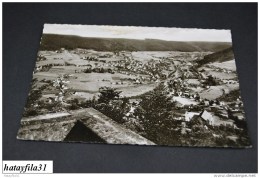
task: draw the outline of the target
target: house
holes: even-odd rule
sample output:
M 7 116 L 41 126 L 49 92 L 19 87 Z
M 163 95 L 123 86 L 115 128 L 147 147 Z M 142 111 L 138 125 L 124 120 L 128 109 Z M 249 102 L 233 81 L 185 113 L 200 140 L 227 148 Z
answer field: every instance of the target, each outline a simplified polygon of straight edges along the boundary
M 129 103 L 134 105 L 138 105 L 142 100 L 143 99 L 129 99 Z
M 191 119 L 190 122 L 193 126 L 191 127 L 195 127 L 206 128 L 204 126 L 206 125 L 206 121 L 203 119 L 198 115 L 194 115 Z
M 224 101 L 220 101 L 220 106 L 225 106 L 225 102 Z
M 234 112 L 233 111 L 232 116 L 238 119 L 239 120 L 244 120 L 245 118 L 244 114 L 240 112 Z
M 209 106 L 210 104 L 208 100 L 205 100 L 204 102 L 205 106 Z
M 208 121 L 210 125 L 213 125 L 214 121 L 213 115 L 205 110 L 203 110 L 200 115 L 200 117 L 206 121 Z
M 221 120 L 221 125 L 227 126 L 231 126 L 235 127 L 234 122 L 234 120 L 229 119 L 227 120 Z
M 186 112 L 185 115 L 185 121 L 188 122 L 195 116 L 199 116 L 199 113 L 197 112 Z

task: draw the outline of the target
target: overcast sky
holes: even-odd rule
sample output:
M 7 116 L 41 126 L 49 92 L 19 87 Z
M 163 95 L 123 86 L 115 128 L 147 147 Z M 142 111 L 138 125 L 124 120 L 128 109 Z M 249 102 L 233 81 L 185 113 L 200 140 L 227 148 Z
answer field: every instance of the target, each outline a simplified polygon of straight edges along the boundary
M 111 38 L 116 38 L 139 39 L 158 39 L 170 41 L 206 41 L 227 42 L 231 42 L 231 34 L 230 30 L 201 29 L 183 28 L 176 28 L 154 27 L 144 27 L 122 26 L 86 25 L 78 25 L 56 24 L 45 24 L 44 27 L 43 33 L 58 34 L 71 35 L 75 35 L 85 37 Z

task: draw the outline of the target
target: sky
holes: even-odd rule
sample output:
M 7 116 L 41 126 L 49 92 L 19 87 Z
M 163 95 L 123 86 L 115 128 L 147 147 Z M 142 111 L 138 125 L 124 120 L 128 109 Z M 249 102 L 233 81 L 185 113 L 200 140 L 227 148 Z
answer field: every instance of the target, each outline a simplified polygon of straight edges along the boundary
M 204 41 L 227 42 L 232 42 L 230 30 L 205 29 L 185 28 L 179 28 L 157 27 L 146 27 L 124 26 L 117 26 L 95 25 L 79 25 L 57 24 L 44 24 L 43 33 L 56 34 L 71 35 L 75 35 L 85 37 L 110 38 L 115 38 L 138 39 L 157 39 L 169 41 Z

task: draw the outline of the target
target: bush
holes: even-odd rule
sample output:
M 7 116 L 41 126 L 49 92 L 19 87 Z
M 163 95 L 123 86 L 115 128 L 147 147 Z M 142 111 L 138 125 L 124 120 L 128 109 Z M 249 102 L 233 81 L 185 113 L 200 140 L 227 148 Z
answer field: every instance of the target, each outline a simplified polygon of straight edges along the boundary
M 98 102 L 101 103 L 109 103 L 109 101 L 114 100 L 119 98 L 119 93 L 120 95 L 121 91 L 116 91 L 116 89 L 109 87 L 101 87 L 99 90 L 99 91 L 101 95 L 99 97 Z
M 32 109 L 25 109 L 24 114 L 23 112 L 23 117 L 27 117 L 34 116 L 38 115 L 38 112 L 36 110 Z

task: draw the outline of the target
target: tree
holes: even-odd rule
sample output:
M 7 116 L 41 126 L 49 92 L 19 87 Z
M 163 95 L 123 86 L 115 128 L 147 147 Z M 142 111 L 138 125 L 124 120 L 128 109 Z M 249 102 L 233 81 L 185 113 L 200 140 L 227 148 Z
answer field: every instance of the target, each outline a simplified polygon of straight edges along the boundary
M 173 144 L 177 143 L 178 136 L 176 136 L 178 131 L 177 129 L 179 124 L 176 120 L 172 119 L 173 114 L 173 109 L 175 105 L 171 98 L 167 96 L 166 91 L 164 84 L 160 84 L 160 85 L 153 90 L 154 91 L 149 92 L 141 97 L 142 101 L 140 103 L 140 108 L 136 109 L 134 115 L 138 116 L 139 119 L 144 131 L 144 136 L 158 144 L 169 144 L 170 142 Z
M 78 99 L 76 98 L 74 98 L 74 99 L 68 102 L 70 104 L 68 108 L 70 110 L 75 110 L 80 108 L 80 104 Z
M 24 111 L 23 116 L 25 117 L 29 116 L 33 116 L 37 115 L 39 111 L 38 110 L 36 107 L 34 107 L 39 101 L 42 96 L 42 91 L 48 87 L 50 85 L 48 84 L 42 85 L 41 87 L 37 88 L 37 85 L 36 85 L 38 81 L 37 79 L 33 79 L 31 83 L 32 88 L 31 89 L 29 93 L 26 105 Z
M 206 84 L 210 86 L 214 86 L 219 85 L 219 82 L 211 75 L 209 75 L 205 82 L 205 84 Z
M 108 103 L 112 100 L 118 99 L 119 97 L 119 93 L 120 95 L 121 91 L 116 91 L 116 89 L 115 88 L 107 87 L 103 87 L 99 88 L 100 95 L 98 101 L 100 103 Z
M 70 82 L 66 79 L 68 78 L 64 78 L 64 75 L 62 75 L 60 76 L 56 79 L 53 82 L 53 87 L 55 87 L 59 92 L 59 94 L 56 94 L 56 98 L 55 100 L 62 103 L 64 102 L 63 100 L 64 96 L 68 94 L 67 88 L 68 90 L 67 83 Z

